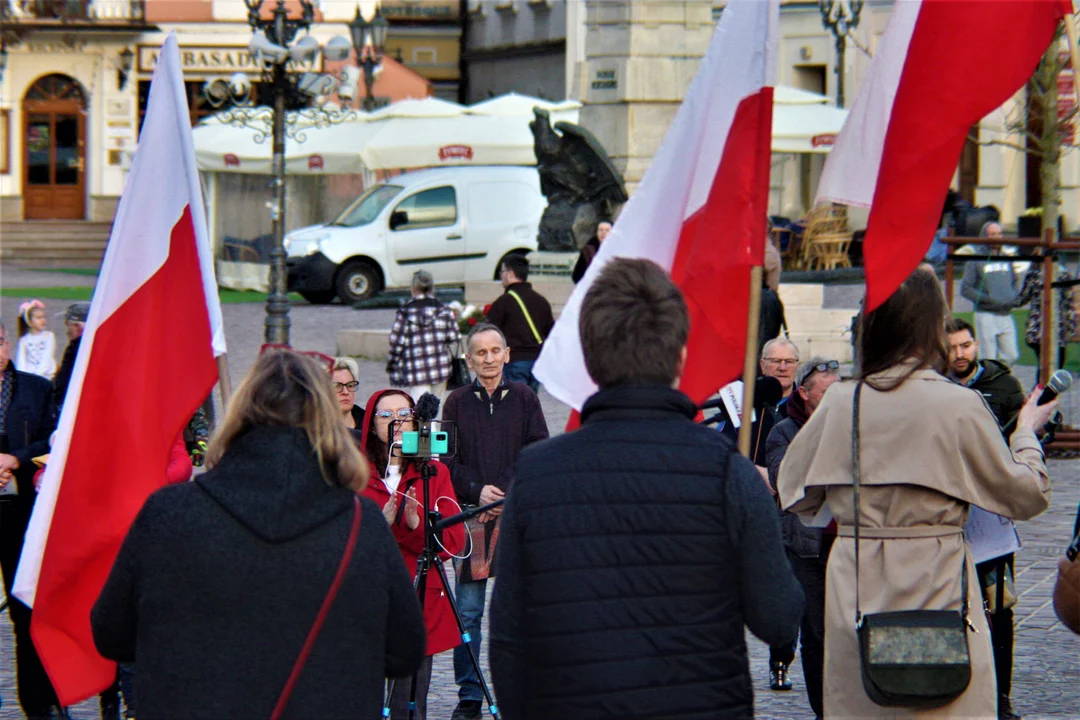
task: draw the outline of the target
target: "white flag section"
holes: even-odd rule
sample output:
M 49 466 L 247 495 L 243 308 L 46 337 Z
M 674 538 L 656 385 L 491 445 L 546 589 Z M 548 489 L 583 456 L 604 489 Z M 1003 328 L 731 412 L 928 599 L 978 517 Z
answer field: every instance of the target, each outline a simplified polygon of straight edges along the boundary
M 30 524 L 14 588 L 15 595 L 34 609 L 30 633 L 63 705 L 72 705 L 101 691 L 115 679 L 115 667 L 97 654 L 90 631 L 90 613 L 127 530 L 148 495 L 163 485 L 170 448 L 217 380 L 216 357 L 226 349 L 197 167 L 195 163 L 187 101 L 176 38 L 171 32 L 164 44 L 153 78 L 143 129 L 98 278 L 90 312 L 41 489 Z
M 578 410 L 597 388 L 586 370 L 578 330 L 582 301 L 601 269 L 614 257 L 650 259 L 669 271 L 684 293 L 691 310 L 690 356 L 681 389 L 699 401 L 740 374 L 747 312 L 750 264 L 763 256 L 767 204 L 769 149 L 779 7 L 778 0 L 732 0 L 726 7 L 702 64 L 641 184 L 629 200 L 581 282 L 575 287 L 532 372 L 554 397 Z

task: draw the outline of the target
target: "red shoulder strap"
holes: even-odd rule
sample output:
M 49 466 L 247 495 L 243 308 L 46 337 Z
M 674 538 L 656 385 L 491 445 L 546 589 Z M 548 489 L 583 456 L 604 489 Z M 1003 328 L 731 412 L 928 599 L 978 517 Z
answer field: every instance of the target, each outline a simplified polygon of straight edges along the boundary
M 284 687 L 271 715 L 271 720 L 278 720 L 285 708 L 331 607 L 343 581 L 352 557 L 361 524 L 361 506 L 359 497 L 354 496 L 354 514 L 346 546 L 336 573 Z

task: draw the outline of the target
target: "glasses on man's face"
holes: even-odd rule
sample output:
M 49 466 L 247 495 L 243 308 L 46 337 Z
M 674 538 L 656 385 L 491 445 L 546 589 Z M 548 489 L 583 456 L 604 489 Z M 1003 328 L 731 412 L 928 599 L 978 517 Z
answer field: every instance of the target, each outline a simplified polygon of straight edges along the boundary
M 803 380 L 802 385 L 805 386 L 808 380 L 816 373 L 823 373 L 833 371 L 837 371 L 839 368 L 839 362 L 835 360 L 824 362 L 813 366 Z
M 396 411 L 388 410 L 375 411 L 375 417 L 386 420 L 391 419 L 407 420 L 412 418 L 414 415 L 414 408 L 402 408 Z
M 790 366 L 798 364 L 798 359 L 776 358 L 763 358 L 769 364 L 781 367 L 786 366 Z
M 332 387 L 335 393 L 341 393 L 343 389 L 350 393 L 354 393 L 359 385 L 358 381 L 352 381 L 347 383 L 335 382 L 332 383 Z

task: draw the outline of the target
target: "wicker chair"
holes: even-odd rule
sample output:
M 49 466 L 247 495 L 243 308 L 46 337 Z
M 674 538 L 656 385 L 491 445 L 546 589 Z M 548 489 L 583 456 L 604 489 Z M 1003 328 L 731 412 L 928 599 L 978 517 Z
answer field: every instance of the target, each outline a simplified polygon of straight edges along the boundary
M 853 236 L 847 227 L 847 215 L 845 207 L 831 204 L 815 207 L 809 214 L 801 245 L 800 267 L 804 269 L 834 269 L 838 267 L 852 267 L 847 252 Z

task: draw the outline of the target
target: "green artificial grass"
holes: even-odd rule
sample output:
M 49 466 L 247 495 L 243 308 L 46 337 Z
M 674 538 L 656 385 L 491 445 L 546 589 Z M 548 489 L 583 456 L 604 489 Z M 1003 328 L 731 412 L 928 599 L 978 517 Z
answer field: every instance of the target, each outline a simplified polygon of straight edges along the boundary
M 40 288 L 0 288 L 0 296 L 9 297 L 28 297 L 33 298 L 72 301 L 90 301 L 93 293 L 93 287 L 67 287 L 59 286 Z M 221 304 L 256 303 L 266 302 L 267 294 L 262 292 L 222 289 L 218 291 Z M 300 303 L 302 299 L 297 293 L 290 293 L 288 297 L 290 302 Z
M 46 272 L 73 275 L 97 277 L 100 268 L 29 268 L 36 272 Z

